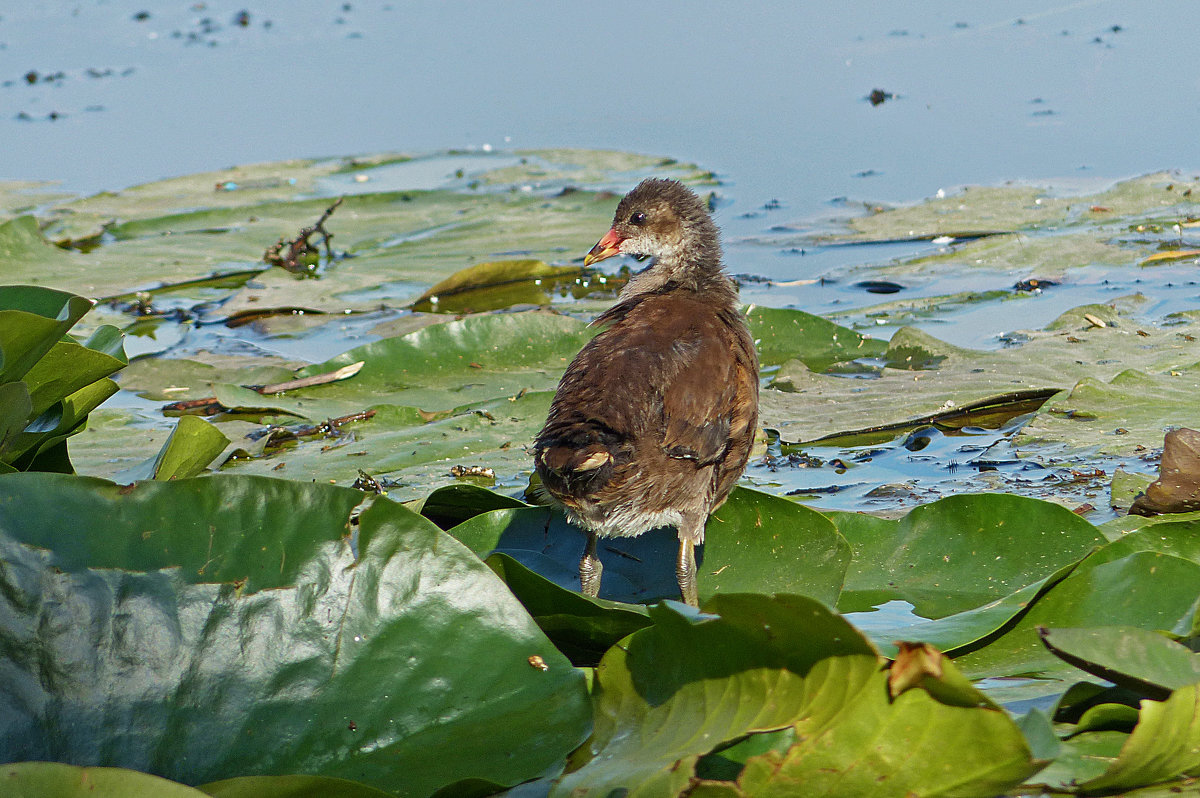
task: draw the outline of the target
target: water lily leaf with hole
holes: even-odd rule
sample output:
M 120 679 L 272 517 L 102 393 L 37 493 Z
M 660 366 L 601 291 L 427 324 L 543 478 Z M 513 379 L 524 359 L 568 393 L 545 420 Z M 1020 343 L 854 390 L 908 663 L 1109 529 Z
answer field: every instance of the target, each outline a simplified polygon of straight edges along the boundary
M 0 783 L 5 784 L 5 794 L 13 798 L 205 798 L 207 793 L 163 778 L 127 769 L 103 767 L 81 767 L 51 762 L 21 762 L 12 764 L 0 765 Z
M 492 571 L 426 520 L 392 502 L 379 498 L 359 516 L 357 546 L 350 546 L 350 511 L 364 499 L 362 493 L 321 484 L 222 476 L 120 487 L 102 481 L 40 474 L 0 476 L 0 518 L 5 638 L 20 642 L 0 667 L 0 746 L 8 756 L 133 767 L 190 784 L 241 775 L 304 773 L 359 781 L 394 794 L 420 796 L 469 777 L 509 786 L 540 775 L 586 736 L 589 714 L 583 676 L 553 647 Z M 514 757 L 513 738 L 523 741 Z
M 650 608 L 654 625 L 631 635 L 623 644 L 608 651 L 597 670 L 594 694 L 596 725 L 592 738 L 577 754 L 552 795 L 606 795 L 619 788 L 631 795 L 674 795 L 690 784 L 692 795 L 792 795 L 802 783 L 804 795 L 942 795 L 953 784 L 956 796 L 992 796 L 1021 782 L 1038 769 L 1019 730 L 1005 714 L 985 703 L 970 707 L 945 704 L 924 688 L 909 689 L 892 702 L 887 696 L 886 679 L 869 644 L 850 627 L 818 603 L 796 596 L 731 595 L 716 597 L 701 615 L 676 604 Z M 691 780 L 698 758 L 726 742 L 757 731 L 768 731 L 795 724 L 795 742 L 782 753 L 773 750 L 749 758 L 737 782 Z M 953 666 L 947 663 L 947 678 L 953 677 Z
M 825 517 L 791 501 L 738 486 L 707 522 L 704 547 L 698 549 L 698 588 L 702 607 L 711 596 L 725 592 L 792 593 L 809 595 L 832 606 L 836 602 L 849 558 L 849 547 Z M 450 533 L 482 557 L 493 551 L 504 553 L 553 582 L 569 590 L 578 590 L 578 564 L 585 545 L 585 534 L 549 508 L 497 510 L 477 516 L 451 529 Z M 641 603 L 680 596 L 674 568 L 679 541 L 674 529 L 663 528 L 632 538 L 613 538 L 601 540 L 598 553 L 604 568 L 600 597 L 610 600 Z
M 1132 627 L 1099 626 L 1086 628 L 1050 628 L 1041 632 L 1040 636 L 1047 647 L 1068 662 L 1101 678 L 1158 700 L 1163 700 L 1173 690 L 1200 682 L 1200 655 L 1160 634 Z

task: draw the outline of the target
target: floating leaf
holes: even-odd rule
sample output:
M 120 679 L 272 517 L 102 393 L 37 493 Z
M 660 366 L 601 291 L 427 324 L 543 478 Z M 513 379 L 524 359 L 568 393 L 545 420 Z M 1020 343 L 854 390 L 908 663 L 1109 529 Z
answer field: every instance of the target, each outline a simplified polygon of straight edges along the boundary
M 194 416 L 182 416 L 156 457 L 120 473 L 121 481 L 132 482 L 146 479 L 169 480 L 191 477 L 203 473 L 228 446 L 229 440 L 221 431 L 208 422 Z
M 136 768 L 192 784 L 240 775 L 303 773 L 357 780 L 390 792 L 419 796 L 471 776 L 510 786 L 543 773 L 583 739 L 589 722 L 583 678 L 550 644 L 493 572 L 425 519 L 382 498 L 358 517 L 357 546 L 350 546 L 350 511 L 364 495 L 326 485 L 257 478 L 218 477 L 146 483 L 127 489 L 100 481 L 41 474 L 0 476 L 0 518 L 5 639 L 13 640 L 0 693 L 0 746 L 12 758 L 94 762 Z M 513 738 L 522 740 L 520 755 L 513 756 Z
M 989 797 L 1021 782 L 1037 769 L 1022 735 L 1009 718 L 976 693 L 983 705 L 969 707 L 942 703 L 931 690 L 911 689 L 892 702 L 886 694 L 886 679 L 868 643 L 820 604 L 795 596 L 716 596 L 701 615 L 677 605 L 661 605 L 650 610 L 654 625 L 635 633 L 607 654 L 596 672 L 596 728 L 551 795 L 605 795 L 622 788 L 633 794 L 674 794 L 689 782 L 699 756 L 745 734 L 795 724 L 795 742 L 789 748 L 748 757 L 737 782 L 696 783 L 693 795 L 738 795 L 794 794 L 801 784 L 805 795 L 941 795 L 953 785 L 954 795 Z
M 830 522 L 820 514 L 785 499 L 738 487 L 707 522 L 704 546 L 697 549 L 698 586 L 701 603 L 720 592 L 803 593 L 832 605 L 836 601 L 849 558 L 849 548 Z M 478 515 L 449 531 L 480 556 L 498 550 L 559 585 L 572 590 L 578 590 L 578 564 L 585 545 L 585 534 L 549 508 L 499 510 Z M 604 567 L 601 597 L 626 602 L 645 602 L 680 596 L 674 568 L 679 543 L 674 529 L 660 529 L 632 538 L 602 539 L 598 553 Z
M 1010 495 L 989 493 L 953 496 L 916 508 L 898 521 L 884 521 L 854 514 L 833 514 L 841 532 L 850 542 L 854 553 L 841 606 L 859 610 L 888 599 L 902 599 L 912 604 L 916 613 L 928 618 L 939 618 L 983 606 L 1055 574 L 1060 569 L 1077 561 L 1105 540 L 1093 526 L 1059 504 Z M 854 596 L 861 591 L 868 605 Z
M 582 275 L 585 271 L 580 267 L 551 266 L 540 260 L 524 259 L 487 262 L 468 267 L 435 284 L 414 301 L 412 307 L 417 311 L 446 313 L 473 312 L 503 308 L 516 304 L 550 304 L 547 292 L 553 285 Z
M 1200 776 L 1200 683 L 1176 689 L 1165 701 L 1142 701 L 1137 725 L 1122 747 L 1119 756 L 1101 775 L 1078 784 L 1076 790 L 1083 793 L 1117 792 L 1169 780 L 1181 776 Z
M 205 792 L 155 776 L 127 769 L 102 767 L 81 767 L 50 762 L 23 762 L 12 764 L 0 765 L 0 780 L 5 786 L 5 794 L 16 798 L 204 798 Z
M 1192 258 L 1200 257 L 1200 250 L 1192 249 L 1183 249 L 1181 250 L 1168 250 L 1155 253 L 1145 258 L 1141 261 L 1141 265 L 1150 265 L 1163 262 L 1182 260 Z
M 798 310 L 755 307 L 748 312 L 747 322 L 754 337 L 762 366 L 778 365 L 792 358 L 799 358 L 808 368 L 819 372 L 836 363 L 862 358 L 877 357 L 887 350 L 886 342 L 873 339 L 820 317 Z
M 529 569 L 508 555 L 498 552 L 487 557 L 486 562 L 508 586 L 558 649 L 569 656 L 577 666 L 595 666 L 606 651 L 629 634 L 650 624 L 646 609 L 643 605 L 624 603 L 589 597 L 558 585 Z
M 1039 630 L 1039 636 L 1051 651 L 1073 665 L 1118 685 L 1158 700 L 1164 700 L 1171 691 L 1200 682 L 1200 656 L 1184 646 L 1156 633 L 1136 628 L 1104 626 L 1085 628 L 1058 628 Z

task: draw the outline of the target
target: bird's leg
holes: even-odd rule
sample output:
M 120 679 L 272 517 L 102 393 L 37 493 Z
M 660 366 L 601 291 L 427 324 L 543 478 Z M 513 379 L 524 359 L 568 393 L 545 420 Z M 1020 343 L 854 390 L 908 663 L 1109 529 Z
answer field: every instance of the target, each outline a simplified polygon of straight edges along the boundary
M 589 532 L 584 554 L 580 562 L 579 568 L 581 587 L 581 592 L 585 595 L 593 597 L 598 596 L 601 582 L 602 564 L 597 555 L 597 534 Z
M 698 592 L 696 580 L 696 564 L 694 554 L 694 544 L 692 540 L 681 536 L 676 566 L 676 573 L 683 601 L 692 606 L 698 608 Z

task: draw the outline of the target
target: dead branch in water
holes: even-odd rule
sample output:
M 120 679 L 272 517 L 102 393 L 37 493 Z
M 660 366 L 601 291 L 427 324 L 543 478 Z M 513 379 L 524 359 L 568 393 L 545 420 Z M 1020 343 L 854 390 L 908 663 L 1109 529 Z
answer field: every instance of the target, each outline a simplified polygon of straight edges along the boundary
M 329 206 L 313 225 L 302 229 L 296 238 L 291 240 L 283 238 L 266 250 L 263 257 L 263 261 L 273 266 L 279 266 L 293 273 L 312 274 L 317 266 L 314 258 L 319 258 L 319 248 L 308 240 L 318 232 L 322 237 L 321 242 L 325 248 L 327 261 L 332 261 L 334 257 L 330 242 L 333 235 L 323 227 L 334 211 L 343 201 L 345 197 L 339 197 L 333 204 Z

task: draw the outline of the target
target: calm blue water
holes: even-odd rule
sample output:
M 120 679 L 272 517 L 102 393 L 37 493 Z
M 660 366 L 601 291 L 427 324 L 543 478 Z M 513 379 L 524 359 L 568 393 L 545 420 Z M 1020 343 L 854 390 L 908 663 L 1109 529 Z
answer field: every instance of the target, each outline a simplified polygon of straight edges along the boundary
M 1025 178 L 1112 179 L 1169 167 L 1196 167 L 1195 131 L 1200 128 L 1200 77 L 1190 64 L 1200 6 L 1181 0 L 1134 4 L 1115 2 L 898 3 L 876 0 L 847 4 L 762 2 L 737 6 L 654 2 L 560 3 L 272 2 L 79 0 L 35 3 L 0 1 L 0 178 L 51 179 L 87 192 L 252 161 L 390 150 L 421 151 L 458 147 L 602 147 L 669 155 L 714 168 L 727 182 L 723 224 L 729 236 L 756 234 L 771 224 L 822 215 L 837 196 L 909 202 L 957 185 Z M 864 98 L 875 87 L 898 96 L 874 108 Z M 747 220 L 740 217 L 774 198 L 783 208 Z M 23 77 L 32 69 L 43 78 L 30 85 Z M 248 11 L 245 28 L 234 19 Z

